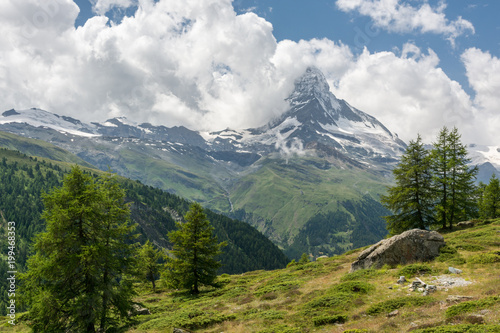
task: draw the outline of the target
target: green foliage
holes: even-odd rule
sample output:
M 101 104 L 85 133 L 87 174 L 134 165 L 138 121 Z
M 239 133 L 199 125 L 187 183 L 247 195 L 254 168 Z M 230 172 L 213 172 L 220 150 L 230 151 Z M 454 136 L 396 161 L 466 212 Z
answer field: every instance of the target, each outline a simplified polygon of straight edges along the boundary
M 353 293 L 344 293 L 338 292 L 340 293 L 329 294 L 316 298 L 309 302 L 303 306 L 307 309 L 328 308 L 341 309 L 345 310 L 351 307 L 351 303 L 355 296 Z
M 163 330 L 168 328 L 179 327 L 191 330 L 203 329 L 222 322 L 234 320 L 237 317 L 233 315 L 226 315 L 211 311 L 205 311 L 189 309 L 180 311 L 170 315 L 152 319 L 143 324 L 139 325 L 138 329 L 147 330 Z
M 348 282 L 344 282 L 334 286 L 332 290 L 335 292 L 346 293 L 367 294 L 375 290 L 375 287 L 371 284 L 366 282 L 358 281 L 352 281 Z
M 54 189 L 51 193 L 44 195 L 45 209 L 42 216 L 47 222 L 47 230 L 37 235 L 33 246 L 34 254 L 28 259 L 28 270 L 22 277 L 22 295 L 30 308 L 29 315 L 32 328 L 36 332 L 77 330 L 78 331 L 95 332 L 97 328 L 103 331 L 119 322 L 114 321 L 119 318 L 125 318 L 132 305 L 133 288 L 124 275 L 130 273 L 133 262 L 133 250 L 130 244 L 135 226 L 129 223 L 130 208 L 124 203 L 124 192 L 110 174 L 96 181 L 89 175 L 84 173 L 76 165 L 65 178 L 62 187 Z
M 434 186 L 433 190 L 436 195 L 436 212 L 437 222 L 442 224 L 443 228 L 452 228 L 453 224 L 457 222 L 466 220 L 475 214 L 476 210 L 474 197 L 476 189 L 474 183 L 477 172 L 477 167 L 473 168 L 469 167 L 470 160 L 467 155 L 467 150 L 465 145 L 460 142 L 461 137 L 456 127 L 450 131 L 444 126 L 438 136 L 438 140 L 433 145 L 434 147 L 431 152 L 432 160 L 432 169 Z
M 413 307 L 420 306 L 431 303 L 435 301 L 435 299 L 431 297 L 413 296 L 404 296 L 377 303 L 369 307 L 366 312 L 370 315 L 376 315 L 380 314 L 389 313 L 397 309 L 404 307 Z
M 493 253 L 482 253 L 474 255 L 468 258 L 468 262 L 474 264 L 487 264 L 500 263 L 500 252 L 495 252 Z
M 430 168 L 431 162 L 429 153 L 424 147 L 420 135 L 418 135 L 417 140 L 410 142 L 397 167 L 393 169 L 396 185 L 389 188 L 387 196 L 382 196 L 381 201 L 385 207 L 392 211 L 395 214 L 385 217 L 387 224 L 387 229 L 393 234 L 397 234 L 409 229 L 418 228 L 422 229 L 434 223 L 432 180 L 432 176 Z
M 309 257 L 307 253 L 303 253 L 298 263 L 299 264 L 306 264 L 310 262 Z
M 404 276 L 409 278 L 414 276 L 417 275 L 429 274 L 432 272 L 432 268 L 428 265 L 419 263 L 414 263 L 416 264 L 411 264 L 406 266 L 402 268 L 397 272 L 396 276 Z
M 260 296 L 273 292 L 281 292 L 291 290 L 298 287 L 299 283 L 294 281 L 290 281 L 288 282 L 283 282 L 268 284 L 266 284 L 256 289 L 255 293 L 254 291 L 255 296 Z
M 217 269 L 221 266 L 220 262 L 216 260 L 216 257 L 221 254 L 221 249 L 227 243 L 218 243 L 216 238 L 213 235 L 213 228 L 207 218 L 200 204 L 193 203 L 184 218 L 186 223 L 177 223 L 178 229 L 169 233 L 168 236 L 173 245 L 171 253 L 175 257 L 168 260 L 166 274 L 167 284 L 175 288 L 189 289 L 192 294 L 198 294 L 200 285 L 211 286 L 216 286 Z
M 152 283 L 153 292 L 156 288 L 155 281 L 159 278 L 161 266 L 160 260 L 164 259 L 164 255 L 160 249 L 155 249 L 149 240 L 139 249 L 138 253 L 137 268 L 138 272 L 137 272 L 140 277 Z
M 348 317 L 345 315 L 333 315 L 329 316 L 325 316 L 313 318 L 314 327 L 315 326 L 321 326 L 329 324 L 341 323 L 345 323 L 347 321 Z
M 482 186 L 481 187 L 482 192 L 480 192 L 479 199 L 479 213 L 480 217 L 484 219 L 500 217 L 500 181 L 494 173 L 490 180 L 488 185 Z
M 466 262 L 464 258 L 458 253 L 457 249 L 451 246 L 447 245 L 446 245 L 440 248 L 440 254 L 436 259 L 436 261 L 441 262 L 446 262 L 450 264 L 457 265 L 463 264 Z
M 366 329 L 351 329 L 343 331 L 343 333 L 361 333 L 370 332 Z
M 483 246 L 474 244 L 463 243 L 455 246 L 458 249 L 467 251 L 472 252 L 476 252 L 485 250 L 485 248 Z
M 413 330 L 412 332 L 417 333 L 500 333 L 500 325 L 485 325 L 463 324 L 459 325 L 440 326 L 429 328 Z
M 459 304 L 453 305 L 446 309 L 445 316 L 449 318 L 466 313 L 469 313 L 477 310 L 486 309 L 496 304 L 500 303 L 500 296 L 491 296 L 486 298 L 478 300 L 469 301 L 463 302 Z
M 461 143 L 457 127 L 450 131 L 445 127 L 443 127 L 430 153 L 424 147 L 419 135 L 416 141 L 411 141 L 400 162 L 393 172 L 397 184 L 389 189 L 387 196 L 382 196 L 381 201 L 394 214 L 386 217 L 387 227 L 391 234 L 397 234 L 413 228 L 419 228 L 424 229 L 435 224 L 441 224 L 443 228 L 451 228 L 457 222 L 465 220 L 477 214 L 476 198 L 477 192 L 474 183 L 478 168 L 470 168 L 466 146 Z

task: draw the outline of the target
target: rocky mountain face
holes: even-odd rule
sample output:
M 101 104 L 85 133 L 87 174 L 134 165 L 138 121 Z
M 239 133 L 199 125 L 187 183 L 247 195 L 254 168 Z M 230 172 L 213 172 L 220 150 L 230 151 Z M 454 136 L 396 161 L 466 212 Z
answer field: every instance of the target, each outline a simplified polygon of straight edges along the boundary
M 288 99 L 290 106 L 289 110 L 263 127 L 240 130 L 227 129 L 219 132 L 201 133 L 182 127 L 155 126 L 147 123 L 137 124 L 123 118 L 114 118 L 102 123 L 84 123 L 76 119 L 37 109 L 4 111 L 0 119 L 0 130 L 47 141 L 71 152 L 87 162 L 105 170 L 109 168 L 122 175 L 202 203 L 210 208 L 244 220 L 255 226 L 293 257 L 305 252 L 315 256 L 332 254 L 378 241 L 386 234 L 382 217 L 387 213 L 378 202 L 378 195 L 384 192 L 391 169 L 404 151 L 406 145 L 375 118 L 351 106 L 333 95 L 323 74 L 317 68 L 310 68 L 295 83 L 295 89 Z

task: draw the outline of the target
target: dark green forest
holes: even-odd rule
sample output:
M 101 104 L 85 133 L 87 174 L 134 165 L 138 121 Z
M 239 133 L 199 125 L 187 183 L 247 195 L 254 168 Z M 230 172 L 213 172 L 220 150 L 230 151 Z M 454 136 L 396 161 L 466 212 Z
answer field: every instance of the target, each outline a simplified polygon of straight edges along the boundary
M 2 224 L 0 244 L 3 249 L 0 253 L 4 259 L 7 252 L 5 232 L 7 221 L 14 221 L 16 225 L 16 267 L 19 272 L 24 271 L 33 235 L 45 229 L 45 223 L 40 217 L 44 207 L 41 198 L 43 192 L 48 192 L 53 188 L 61 185 L 64 175 L 70 171 L 71 165 L 67 163 L 57 162 L 41 158 L 31 157 L 15 151 L 0 148 L 0 209 L 1 213 L 0 220 Z M 210 222 L 215 227 L 214 233 L 220 242 L 225 240 L 228 244 L 219 258 L 222 264 L 219 273 L 235 274 L 260 269 L 275 269 L 285 267 L 288 261 L 285 255 L 261 233 L 246 223 L 206 210 L 206 214 Z M 188 211 L 190 202 L 177 196 L 146 185 L 120 177 L 120 184 L 126 191 L 126 200 L 131 206 L 131 221 L 138 224 L 139 242 L 144 244 L 148 239 L 157 246 L 170 249 L 167 233 L 175 228 L 175 218 L 181 218 Z M 0 315 L 4 314 L 6 308 L 4 302 L 9 299 L 6 294 L 6 280 L 7 264 L 3 259 L 0 263 L 0 276 L 2 283 L 0 287 Z M 98 174 L 102 172 L 86 168 L 87 173 Z

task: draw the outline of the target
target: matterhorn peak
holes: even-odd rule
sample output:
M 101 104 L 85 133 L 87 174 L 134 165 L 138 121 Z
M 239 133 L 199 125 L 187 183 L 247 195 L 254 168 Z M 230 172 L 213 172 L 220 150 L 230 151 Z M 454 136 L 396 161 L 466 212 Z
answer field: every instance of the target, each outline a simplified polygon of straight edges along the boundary
M 318 68 L 314 67 L 308 67 L 303 75 L 295 81 L 295 90 L 305 93 L 320 93 L 329 92 L 329 86 L 326 79 L 324 75 Z

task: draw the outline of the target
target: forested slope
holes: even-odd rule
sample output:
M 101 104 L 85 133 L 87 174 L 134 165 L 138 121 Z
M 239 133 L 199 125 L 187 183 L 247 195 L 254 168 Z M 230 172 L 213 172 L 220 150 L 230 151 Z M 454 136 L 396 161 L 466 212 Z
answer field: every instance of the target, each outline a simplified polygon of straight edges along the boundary
M 2 224 L 0 245 L 2 249 L 1 256 L 7 253 L 6 238 L 4 234 L 7 221 L 14 221 L 16 225 L 16 264 L 19 271 L 23 271 L 29 251 L 29 245 L 34 235 L 44 229 L 44 222 L 39 218 L 43 208 L 42 193 L 50 191 L 54 186 L 59 186 L 65 174 L 70 170 L 71 164 L 35 157 L 30 157 L 19 152 L 1 148 L 0 153 L 0 210 L 3 216 L 0 220 Z M 228 245 L 224 249 L 220 259 L 223 265 L 219 273 L 241 273 L 249 270 L 282 268 L 289 262 L 284 254 L 262 234 L 248 224 L 207 210 L 207 216 L 214 227 L 219 241 L 227 241 Z M 157 245 L 166 248 L 170 247 L 166 234 L 175 228 L 175 218 L 181 218 L 188 210 L 189 202 L 179 197 L 125 178 L 120 178 L 121 185 L 126 189 L 126 199 L 131 205 L 131 213 L 132 221 L 138 224 L 139 240 L 142 244 L 148 239 Z M 5 282 L 7 269 L 4 259 L 0 265 L 0 278 Z M 85 168 L 86 172 L 98 173 L 102 172 Z M 0 296 L 5 293 L 5 286 L 1 285 Z M 5 306 L 0 304 L 1 311 L 5 311 Z M 3 302 L 8 297 L 1 297 Z

